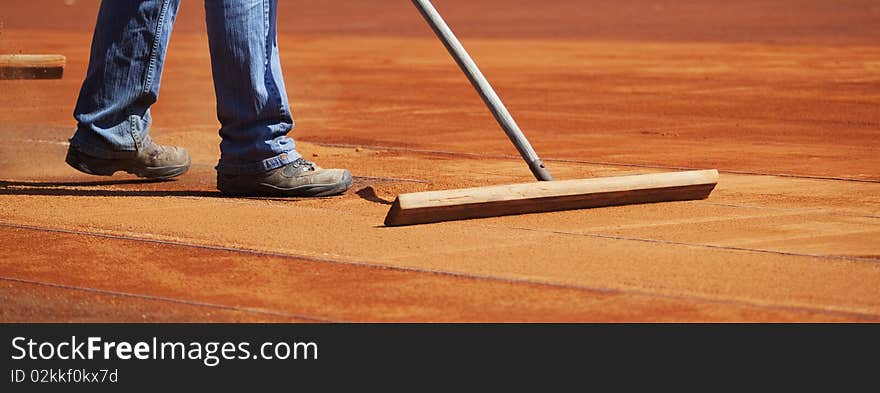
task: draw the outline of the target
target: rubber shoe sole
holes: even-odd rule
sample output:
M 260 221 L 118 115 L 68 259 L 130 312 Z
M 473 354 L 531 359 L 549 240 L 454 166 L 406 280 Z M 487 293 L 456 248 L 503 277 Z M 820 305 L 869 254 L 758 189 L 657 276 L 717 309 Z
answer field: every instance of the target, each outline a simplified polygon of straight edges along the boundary
M 65 161 L 71 167 L 81 172 L 93 175 L 102 176 L 111 176 L 117 172 L 123 171 L 134 175 L 141 178 L 154 179 L 158 180 L 171 178 L 182 175 L 187 172 L 191 164 L 191 159 L 187 157 L 187 162 L 181 165 L 161 167 L 151 167 L 134 163 L 128 159 L 105 159 L 93 157 L 83 154 L 73 148 L 69 148 Z

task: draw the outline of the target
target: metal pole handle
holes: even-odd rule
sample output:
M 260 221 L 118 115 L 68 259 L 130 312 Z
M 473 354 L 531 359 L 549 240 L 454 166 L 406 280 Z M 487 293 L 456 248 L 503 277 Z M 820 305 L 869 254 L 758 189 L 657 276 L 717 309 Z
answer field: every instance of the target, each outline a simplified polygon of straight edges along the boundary
M 429 0 L 412 0 L 415 5 L 440 39 L 459 66 L 468 78 L 498 122 L 515 146 L 537 179 L 543 181 L 551 181 L 552 177 L 496 93 L 467 52 L 438 12 Z

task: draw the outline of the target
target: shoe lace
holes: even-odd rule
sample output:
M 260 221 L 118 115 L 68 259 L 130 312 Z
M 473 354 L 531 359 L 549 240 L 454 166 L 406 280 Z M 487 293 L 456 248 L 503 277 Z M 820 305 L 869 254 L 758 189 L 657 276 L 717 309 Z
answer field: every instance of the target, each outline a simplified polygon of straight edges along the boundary
M 166 147 L 151 141 L 149 141 L 146 150 L 147 155 L 152 159 L 156 159 L 161 156 L 166 152 Z
M 312 162 L 306 160 L 302 158 L 298 158 L 298 159 L 292 162 L 291 165 L 295 168 L 303 167 L 307 170 L 313 171 L 315 168 L 316 164 Z
M 166 150 L 165 146 L 159 145 L 157 145 L 157 146 L 153 152 L 151 152 L 151 157 L 156 158 L 162 155 L 166 152 Z

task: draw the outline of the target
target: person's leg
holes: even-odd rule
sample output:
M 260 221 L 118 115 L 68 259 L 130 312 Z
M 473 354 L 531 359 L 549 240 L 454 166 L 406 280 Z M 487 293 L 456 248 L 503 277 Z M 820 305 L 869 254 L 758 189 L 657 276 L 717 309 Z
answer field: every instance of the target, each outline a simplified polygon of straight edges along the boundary
M 275 14 L 276 2 L 267 0 L 205 0 L 205 6 L 218 118 L 221 124 L 221 155 L 217 169 L 221 172 L 230 174 L 263 172 L 283 166 L 300 158 L 293 140 L 286 136 L 294 126 L 281 71 L 275 29 Z
M 282 75 L 276 32 L 277 0 L 205 0 L 205 6 L 218 118 L 221 124 L 221 156 L 217 165 L 219 190 L 232 194 L 273 194 L 305 196 L 328 195 L 344 191 L 351 185 L 351 174 L 342 170 L 324 170 L 304 160 L 296 150 L 294 140 L 287 136 L 294 125 Z
M 110 175 L 120 170 L 151 178 L 170 177 L 182 174 L 189 166 L 189 157 L 184 149 L 159 146 L 152 142 L 148 135 L 150 123 L 150 106 L 157 101 L 166 49 L 180 0 L 127 0 L 123 1 L 102 1 L 93 38 L 88 70 L 74 112 L 78 127 L 70 141 L 71 145 L 67 160 L 70 165 L 83 172 L 99 175 Z

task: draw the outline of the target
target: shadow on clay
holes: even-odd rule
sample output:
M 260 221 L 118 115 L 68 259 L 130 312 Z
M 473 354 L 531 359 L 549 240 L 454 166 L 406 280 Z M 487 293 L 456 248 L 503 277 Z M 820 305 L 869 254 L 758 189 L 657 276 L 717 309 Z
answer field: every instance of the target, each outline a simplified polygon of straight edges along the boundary
M 44 182 L 24 181 L 16 181 L 0 180 L 0 195 L 60 196 L 118 197 L 205 197 L 251 199 L 287 201 L 295 201 L 315 198 L 245 197 L 226 196 L 217 191 L 179 190 L 144 190 L 104 189 L 79 189 L 74 187 L 92 187 L 168 183 L 174 182 L 174 179 L 157 180 L 153 179 L 126 179 L 122 180 Z M 379 197 L 372 186 L 366 186 L 353 193 L 366 201 L 390 206 L 393 202 Z

